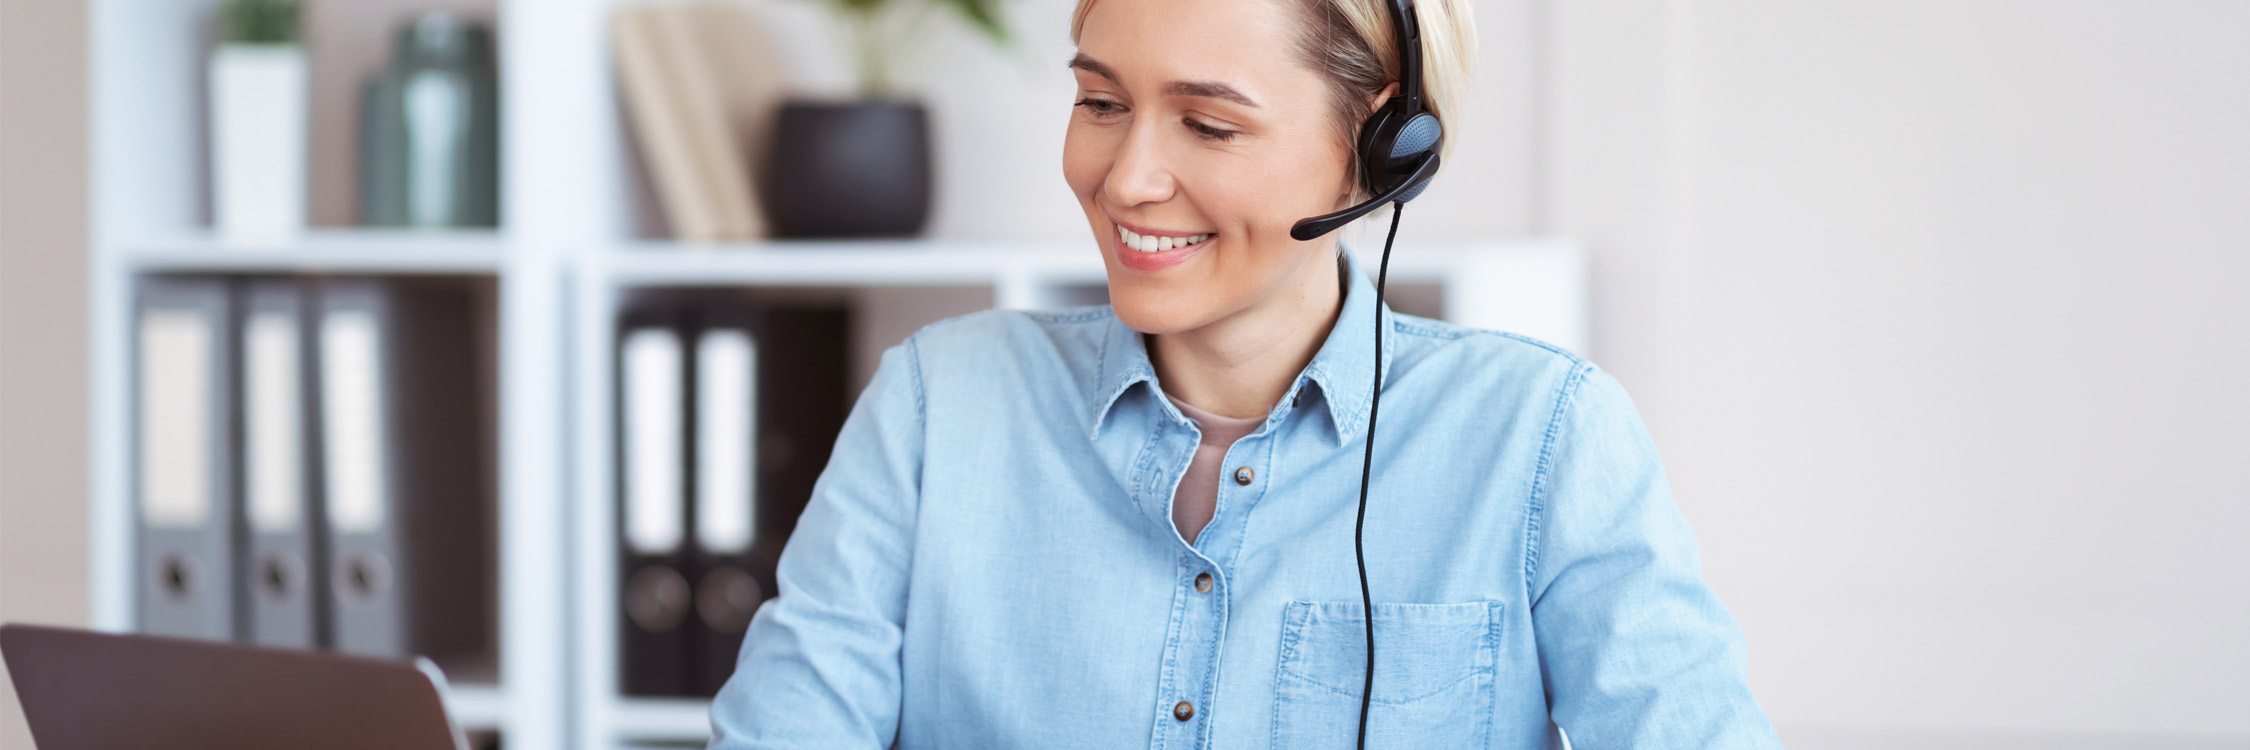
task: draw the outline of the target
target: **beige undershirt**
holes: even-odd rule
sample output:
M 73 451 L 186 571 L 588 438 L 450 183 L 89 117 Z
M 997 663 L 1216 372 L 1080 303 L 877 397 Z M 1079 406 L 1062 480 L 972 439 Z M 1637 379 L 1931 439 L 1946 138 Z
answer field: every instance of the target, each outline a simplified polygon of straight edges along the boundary
M 1167 398 L 1185 415 L 1198 424 L 1201 431 L 1201 439 L 1187 472 L 1177 487 L 1172 506 L 1172 517 L 1182 537 L 1191 544 L 1215 513 L 1216 496 L 1222 477 L 1231 474 L 1231 469 L 1222 465 L 1232 443 L 1253 431 L 1265 421 L 1263 417 L 1231 418 L 1207 412 L 1166 394 Z

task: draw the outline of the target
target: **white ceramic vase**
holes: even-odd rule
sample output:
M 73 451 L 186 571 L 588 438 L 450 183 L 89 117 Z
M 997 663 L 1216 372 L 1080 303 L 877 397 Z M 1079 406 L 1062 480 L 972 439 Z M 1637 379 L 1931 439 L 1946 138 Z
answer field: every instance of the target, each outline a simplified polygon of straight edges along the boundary
M 291 44 L 228 44 L 220 46 L 209 60 L 209 129 L 214 220 L 219 233 L 230 239 L 257 241 L 287 239 L 301 231 L 305 223 L 307 101 L 306 64 L 301 46 Z

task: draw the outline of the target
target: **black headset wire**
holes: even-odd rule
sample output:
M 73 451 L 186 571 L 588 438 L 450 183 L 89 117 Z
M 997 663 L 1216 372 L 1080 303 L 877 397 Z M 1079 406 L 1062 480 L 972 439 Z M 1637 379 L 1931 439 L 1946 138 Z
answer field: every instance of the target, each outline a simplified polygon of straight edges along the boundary
M 1372 604 L 1364 554 L 1363 535 L 1377 419 L 1383 380 L 1382 343 L 1386 322 L 1383 318 L 1384 292 L 1387 280 L 1387 265 L 1403 211 L 1404 202 L 1392 204 L 1393 215 L 1379 266 L 1375 306 L 1374 383 L 1366 432 L 1367 441 L 1363 462 L 1363 472 L 1354 531 L 1354 548 L 1363 603 L 1363 628 L 1366 636 L 1367 658 L 1360 713 L 1357 747 L 1364 750 L 1374 671 L 1375 645 Z

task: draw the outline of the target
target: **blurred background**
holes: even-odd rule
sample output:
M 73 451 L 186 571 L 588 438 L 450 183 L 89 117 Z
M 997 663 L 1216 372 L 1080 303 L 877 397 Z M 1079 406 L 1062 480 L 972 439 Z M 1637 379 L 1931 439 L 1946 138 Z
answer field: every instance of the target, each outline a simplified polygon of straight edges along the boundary
M 1448 125 L 1460 151 L 1400 231 L 1400 256 L 1561 257 L 1567 310 L 1525 325 L 1576 347 L 1628 387 L 1662 451 L 1676 499 L 1701 538 L 1705 573 L 1748 632 L 1752 687 L 1791 748 L 2250 748 L 2250 202 L 2250 4 L 2228 0 L 1479 0 L 1482 60 L 1472 110 Z M 159 621 L 143 575 L 165 538 L 140 525 L 147 421 L 132 405 L 164 399 L 135 374 L 165 350 L 156 321 L 217 321 L 216 334 L 276 298 L 300 321 L 344 310 L 445 345 L 376 352 L 455 381 L 474 465 L 431 470 L 476 577 L 448 666 L 481 746 L 584 747 L 695 741 L 703 708 L 693 678 L 642 671 L 636 649 L 722 648 L 635 640 L 637 569 L 610 552 L 647 553 L 619 509 L 617 458 L 637 424 L 616 396 L 640 372 L 616 350 L 644 330 L 721 362 L 709 333 L 792 319 L 842 327 L 848 346 L 757 339 L 833 365 L 841 409 L 880 350 L 927 320 L 985 307 L 1101 301 L 1099 260 L 1058 166 L 1071 92 L 1068 0 L 909 3 L 865 20 L 822 0 L 641 4 L 600 0 L 0 0 L 0 619 L 154 631 L 204 626 Z M 760 564 L 794 515 L 766 508 L 740 554 L 680 557 L 685 570 Z M 1473 292 L 1433 260 L 1414 278 L 1432 315 L 1458 310 Z M 32 746 L 8 685 L 0 686 L 0 749 Z M 801 473 L 824 450 L 811 439 L 757 454 Z M 855 214 L 775 200 L 775 195 L 866 196 Z M 353 651 L 354 636 L 320 626 L 306 646 Z M 772 430 L 818 433 L 834 413 L 810 413 Z M 850 156 L 872 148 L 888 171 L 854 172 Z M 253 639 L 247 618 L 215 636 Z M 652 583 L 651 608 L 680 594 Z

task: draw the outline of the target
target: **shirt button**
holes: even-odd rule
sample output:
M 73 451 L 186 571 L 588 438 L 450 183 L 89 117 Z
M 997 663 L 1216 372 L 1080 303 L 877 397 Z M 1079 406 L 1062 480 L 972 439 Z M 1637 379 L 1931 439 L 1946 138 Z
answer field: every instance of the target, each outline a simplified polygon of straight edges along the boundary
M 1252 469 L 1247 466 L 1242 466 L 1235 470 L 1234 475 L 1234 479 L 1238 485 L 1248 485 L 1252 483 L 1255 475 Z
M 1212 576 L 1208 573 L 1200 573 L 1194 580 L 1194 586 L 1197 591 L 1206 593 L 1209 592 L 1212 586 Z
M 1191 703 L 1182 700 L 1173 707 L 1173 715 L 1176 720 L 1183 722 L 1191 720 L 1194 715 L 1194 708 Z

